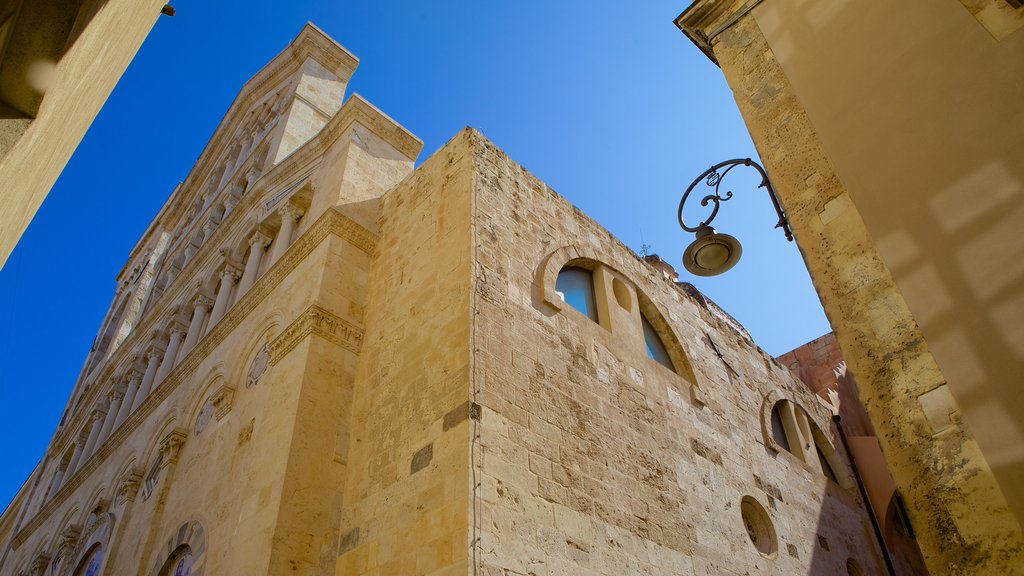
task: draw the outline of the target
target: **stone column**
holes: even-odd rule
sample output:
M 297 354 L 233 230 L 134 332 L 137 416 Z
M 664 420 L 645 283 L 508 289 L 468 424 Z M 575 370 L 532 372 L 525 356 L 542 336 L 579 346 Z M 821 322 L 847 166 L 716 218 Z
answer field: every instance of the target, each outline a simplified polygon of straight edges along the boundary
M 124 399 L 116 415 L 113 428 L 116 430 L 125 421 L 132 411 L 134 406 L 134 402 L 140 387 L 142 378 L 142 374 L 138 370 L 132 369 L 129 376 Z
M 201 336 L 203 324 L 213 304 L 212 300 L 204 294 L 198 294 L 193 301 L 194 307 L 194 312 L 190 324 L 188 328 L 187 335 L 181 350 L 183 355 L 188 354 L 198 341 Z
M 92 426 L 85 445 L 81 461 L 84 464 L 92 454 L 98 440 L 102 423 L 102 419 L 105 413 L 97 407 L 93 412 L 91 416 Z
M 239 271 L 231 266 L 227 266 L 219 273 L 220 281 L 215 303 L 211 313 L 208 325 L 207 334 L 223 316 L 227 309 L 229 304 L 232 291 L 240 275 Z
M 103 422 L 99 438 L 97 442 L 97 446 L 102 446 L 113 430 L 118 412 L 124 398 L 124 393 L 119 390 L 116 385 L 108 394 L 109 404 L 108 409 Z
M 204 244 L 213 237 L 213 233 L 217 232 L 217 228 L 220 223 L 212 218 L 208 218 L 203 224 L 203 244 Z
M 59 462 L 55 473 L 49 488 L 48 493 L 51 497 L 58 491 L 69 468 L 70 462 L 66 466 L 64 462 Z M 38 506 L 36 506 L 37 510 Z
M 163 350 L 154 344 L 147 353 L 147 368 L 134 398 L 131 408 L 131 413 L 138 409 L 138 408 L 148 395 L 151 390 L 157 374 L 161 359 L 163 355 Z
M 222 203 L 224 210 L 222 219 L 226 219 L 227 217 L 232 211 L 239 201 L 242 193 L 242 188 L 240 184 L 234 183 L 236 184 L 232 184 Z
M 260 174 L 259 168 L 253 163 L 246 172 L 245 177 L 245 185 L 243 189 L 243 194 L 249 192 L 253 187 Z
M 176 321 L 172 321 L 172 324 L 169 329 L 171 335 L 165 354 L 155 377 L 154 384 L 157 385 L 168 375 L 175 365 L 178 358 L 178 353 L 183 339 L 184 327 Z
M 87 438 L 83 431 L 79 436 L 75 445 L 72 457 L 65 473 L 65 477 L 70 477 L 77 469 L 79 462 L 81 459 L 84 446 Z
M 238 286 L 236 302 L 248 291 L 255 282 L 259 269 L 261 263 L 267 247 L 271 241 L 269 237 L 259 231 L 255 231 L 249 239 L 249 244 L 251 248 L 248 258 L 246 262 L 243 274 Z
M 294 232 L 296 222 L 304 214 L 303 210 L 290 202 L 286 202 L 278 211 L 281 217 L 281 225 L 277 235 L 273 243 L 270 262 L 272 264 L 279 260 L 291 243 L 291 238 Z

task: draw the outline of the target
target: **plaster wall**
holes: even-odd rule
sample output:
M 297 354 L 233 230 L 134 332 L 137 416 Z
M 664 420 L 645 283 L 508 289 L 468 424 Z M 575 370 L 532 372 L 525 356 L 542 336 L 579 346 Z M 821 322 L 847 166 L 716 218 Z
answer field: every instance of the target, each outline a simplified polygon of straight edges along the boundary
M 876 0 L 815 5 L 787 0 L 771 0 L 753 12 L 758 23 L 835 166 L 836 171 L 921 330 L 956 401 L 947 410 L 961 411 L 1018 519 L 1024 518 L 1024 399 L 1012 385 L 1024 365 L 1024 235 L 1024 165 L 1017 152 L 1024 144 L 1024 59 L 1024 31 L 996 40 L 957 2 L 917 0 L 895 3 Z

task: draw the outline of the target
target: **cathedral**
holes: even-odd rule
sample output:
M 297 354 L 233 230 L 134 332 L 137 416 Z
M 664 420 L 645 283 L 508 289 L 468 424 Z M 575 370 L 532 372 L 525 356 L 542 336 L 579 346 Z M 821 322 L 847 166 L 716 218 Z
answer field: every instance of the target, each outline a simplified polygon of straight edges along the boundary
M 200 157 L 138 242 L 118 277 L 116 293 L 42 462 L 0 519 L 0 576 L 451 575 L 885 575 L 887 560 L 829 405 L 752 342 L 745 329 L 707 298 L 633 252 L 470 127 L 463 130 L 416 167 L 421 141 L 359 95 L 344 96 L 358 59 L 311 24 L 242 88 Z

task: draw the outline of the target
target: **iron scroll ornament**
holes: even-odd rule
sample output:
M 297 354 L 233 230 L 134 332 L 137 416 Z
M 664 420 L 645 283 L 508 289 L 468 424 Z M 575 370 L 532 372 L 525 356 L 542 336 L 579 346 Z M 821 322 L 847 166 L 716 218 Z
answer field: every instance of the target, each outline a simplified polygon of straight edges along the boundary
M 733 192 L 726 190 L 723 196 L 720 192 L 721 182 L 732 169 L 738 166 L 750 166 L 756 169 L 761 176 L 762 180 L 758 187 L 765 188 L 768 192 L 779 219 L 774 228 L 782 228 L 788 241 L 792 241 L 793 237 L 787 220 L 778 201 L 774 190 L 765 171 L 760 165 L 749 158 L 743 159 L 734 159 L 721 162 L 713 166 L 704 172 L 693 181 L 684 193 L 678 207 L 678 221 L 681 228 L 689 232 L 696 232 L 707 229 L 718 213 L 721 203 L 730 200 L 733 196 Z M 683 216 L 684 205 L 690 194 L 698 184 L 703 181 L 708 188 L 713 188 L 714 192 L 703 197 L 700 203 L 702 207 L 707 207 L 709 203 L 715 204 L 708 218 L 696 227 L 690 227 L 685 224 Z

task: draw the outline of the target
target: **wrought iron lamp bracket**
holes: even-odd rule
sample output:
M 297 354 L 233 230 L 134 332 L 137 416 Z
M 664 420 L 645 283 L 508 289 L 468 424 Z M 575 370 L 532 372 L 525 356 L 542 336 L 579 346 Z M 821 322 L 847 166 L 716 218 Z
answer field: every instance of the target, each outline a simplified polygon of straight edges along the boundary
M 721 203 L 729 200 L 734 196 L 732 191 L 720 192 L 721 183 L 727 174 L 734 168 L 738 166 L 750 166 L 757 170 L 761 176 L 762 180 L 758 187 L 766 189 L 770 197 L 779 219 L 775 227 L 783 229 L 787 240 L 792 241 L 793 237 L 787 220 L 776 196 L 775 192 L 765 171 L 760 165 L 749 158 L 743 159 L 733 159 L 718 163 L 704 172 L 691 183 L 684 193 L 678 207 L 678 221 L 681 228 L 689 232 L 696 232 L 710 228 L 710 224 L 718 214 Z M 703 208 L 713 204 L 710 215 L 696 227 L 687 226 L 684 221 L 683 214 L 683 207 L 690 194 L 702 181 L 708 187 L 713 189 L 713 194 L 708 194 L 701 199 L 700 203 Z

